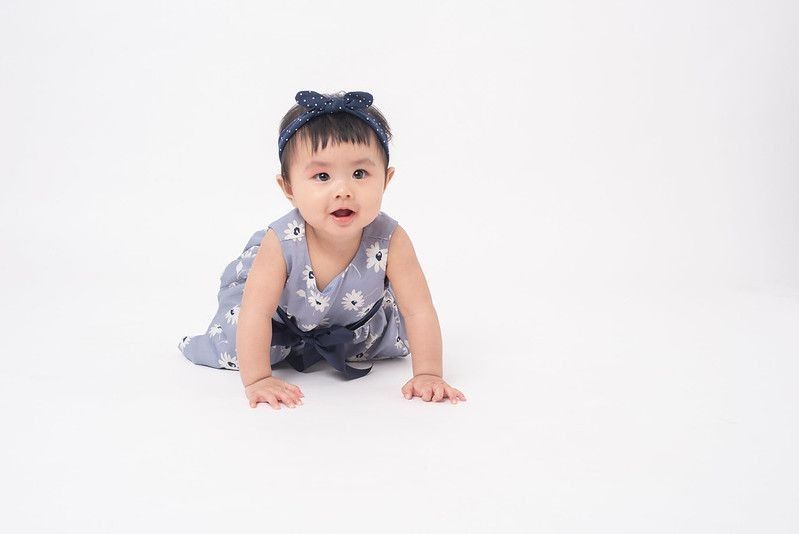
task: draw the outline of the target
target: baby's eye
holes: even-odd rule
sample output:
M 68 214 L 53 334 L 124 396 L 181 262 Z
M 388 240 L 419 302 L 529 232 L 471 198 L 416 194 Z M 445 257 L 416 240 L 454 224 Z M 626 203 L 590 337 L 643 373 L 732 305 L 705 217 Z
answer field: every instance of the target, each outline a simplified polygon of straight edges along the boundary
M 354 175 L 359 172 L 363 173 L 363 174 L 364 179 L 367 174 L 368 176 L 368 172 L 363 169 L 359 169 L 355 171 L 354 170 Z M 357 175 L 356 177 L 358 177 Z
M 323 176 L 327 176 L 329 180 L 329 175 L 326 173 L 319 173 L 313 176 L 315 177 L 313 178 L 320 177 L 321 182 L 322 181 L 328 181 L 326 180 L 322 180 L 321 177 Z

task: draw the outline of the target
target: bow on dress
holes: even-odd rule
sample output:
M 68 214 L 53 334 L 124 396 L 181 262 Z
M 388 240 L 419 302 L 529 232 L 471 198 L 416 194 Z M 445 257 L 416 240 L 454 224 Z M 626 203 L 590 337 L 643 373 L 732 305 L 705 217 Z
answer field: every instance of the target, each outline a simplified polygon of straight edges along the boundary
M 373 365 L 364 369 L 358 369 L 347 364 L 345 360 L 348 354 L 348 343 L 354 339 L 354 331 L 368 321 L 381 308 L 383 297 L 381 297 L 364 317 L 358 321 L 347 326 L 335 325 L 328 327 L 317 327 L 307 332 L 300 329 L 297 325 L 294 317 L 289 318 L 286 312 L 278 305 L 277 312 L 283 321 L 283 324 L 272 319 L 272 344 L 293 347 L 304 341 L 305 345 L 301 352 L 292 352 L 286 359 L 294 369 L 301 372 L 322 359 L 326 360 L 337 370 L 343 373 L 347 379 L 359 378 L 367 374 L 371 370 Z

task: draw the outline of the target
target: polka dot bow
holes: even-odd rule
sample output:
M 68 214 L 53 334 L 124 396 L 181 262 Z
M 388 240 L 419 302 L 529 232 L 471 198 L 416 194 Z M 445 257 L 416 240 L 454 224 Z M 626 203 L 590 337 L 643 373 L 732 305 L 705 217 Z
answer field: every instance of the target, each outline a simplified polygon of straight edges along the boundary
M 365 121 L 375 132 L 385 150 L 387 162 L 389 153 L 387 136 L 384 130 L 374 118 L 363 110 L 371 105 L 374 97 L 369 93 L 360 91 L 348 92 L 341 96 L 326 96 L 314 91 L 305 90 L 298 92 L 295 96 L 295 101 L 307 110 L 299 116 L 282 131 L 278 140 L 279 158 L 286 144 L 291 137 L 299 128 L 312 119 L 323 114 L 345 112 L 356 116 Z

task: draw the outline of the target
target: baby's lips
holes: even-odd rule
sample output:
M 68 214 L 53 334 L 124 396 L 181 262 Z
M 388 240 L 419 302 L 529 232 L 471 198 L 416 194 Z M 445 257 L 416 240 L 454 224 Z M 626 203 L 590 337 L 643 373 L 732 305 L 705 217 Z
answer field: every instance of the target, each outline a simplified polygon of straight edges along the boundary
M 348 216 L 355 213 L 353 210 L 345 208 L 341 209 L 331 212 L 332 215 L 337 216 Z

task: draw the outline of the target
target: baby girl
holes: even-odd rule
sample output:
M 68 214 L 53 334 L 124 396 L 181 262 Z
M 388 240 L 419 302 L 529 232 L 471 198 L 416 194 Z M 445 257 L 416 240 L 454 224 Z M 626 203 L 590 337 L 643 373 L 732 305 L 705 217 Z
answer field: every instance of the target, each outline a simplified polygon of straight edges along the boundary
M 276 182 L 294 208 L 252 236 L 239 257 L 230 262 L 221 277 L 218 311 L 205 334 L 184 337 L 178 346 L 185 357 L 196 364 L 239 371 L 249 405 L 254 408 L 260 401 L 278 409 L 282 403 L 292 408 L 303 403 L 301 388 L 272 376 L 272 365 L 285 360 L 299 372 L 324 359 L 348 380 L 366 375 L 372 368 L 357 368 L 346 363 L 411 356 L 413 375 L 400 389 L 406 399 L 466 401 L 464 394 L 443 380 L 442 345 L 439 323 L 424 276 L 407 233 L 396 221 L 380 210 L 383 194 L 396 169 L 388 166 L 390 129 L 384 116 L 372 105 L 373 97 L 364 91 L 322 95 L 313 91 L 299 91 L 295 104 L 281 120 L 278 148 L 281 170 Z

